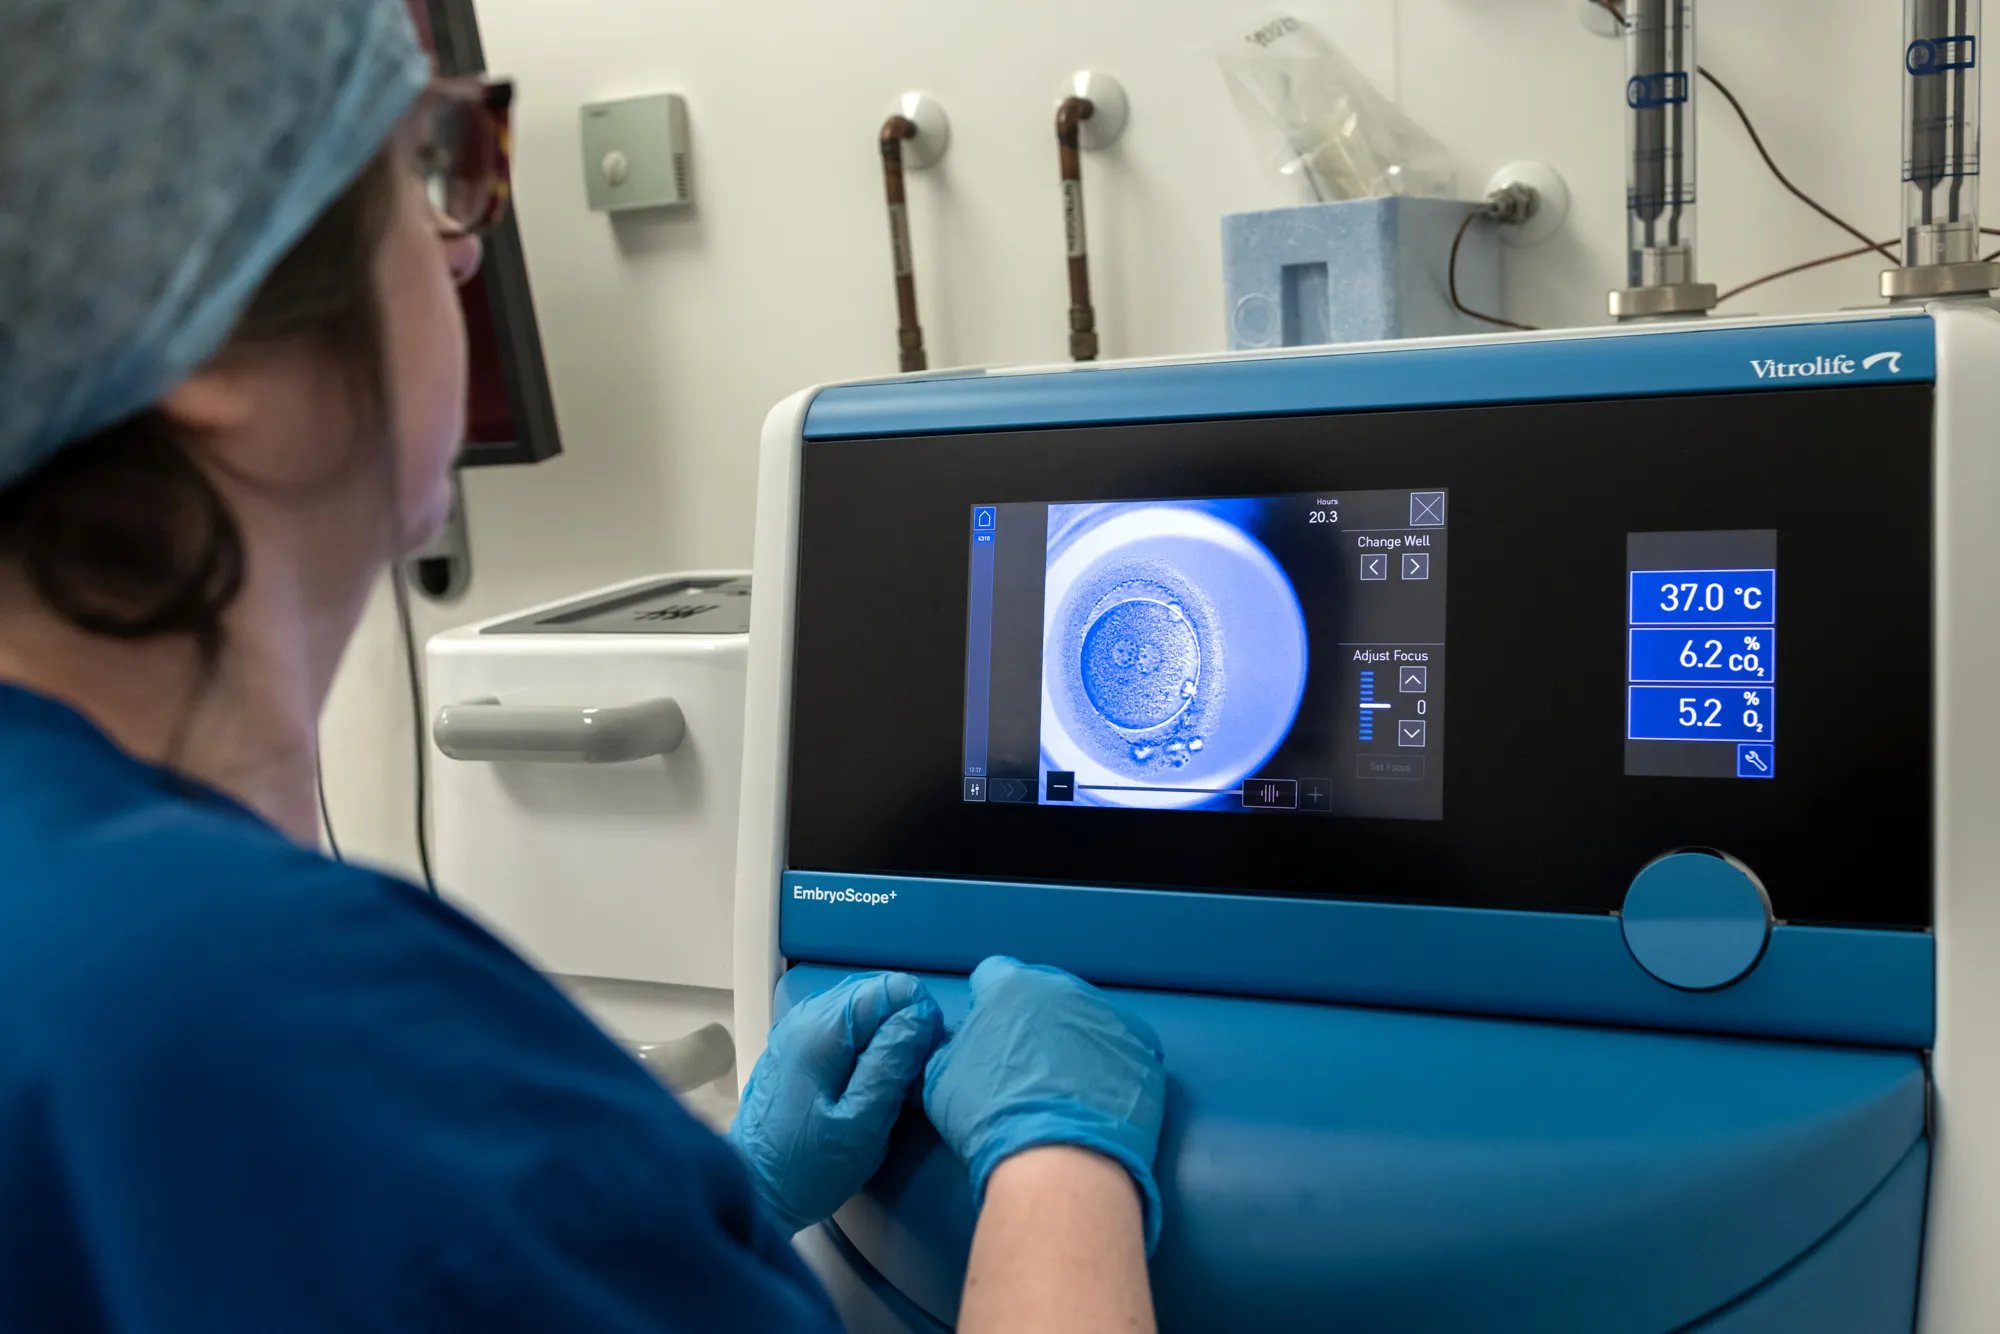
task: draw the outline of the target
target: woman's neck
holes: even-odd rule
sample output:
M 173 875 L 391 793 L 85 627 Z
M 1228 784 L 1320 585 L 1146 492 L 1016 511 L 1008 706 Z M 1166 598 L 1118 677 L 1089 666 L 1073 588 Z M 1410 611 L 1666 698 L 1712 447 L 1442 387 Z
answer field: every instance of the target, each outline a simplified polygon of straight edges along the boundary
M 253 579 L 226 616 L 222 649 L 213 664 L 205 663 L 197 646 L 183 636 L 131 642 L 87 633 L 56 616 L 18 585 L 0 580 L 0 678 L 65 702 L 84 714 L 124 750 L 142 760 L 167 767 L 222 791 L 253 809 L 303 846 L 318 844 L 316 785 L 317 720 L 349 629 L 314 623 L 297 597 Z

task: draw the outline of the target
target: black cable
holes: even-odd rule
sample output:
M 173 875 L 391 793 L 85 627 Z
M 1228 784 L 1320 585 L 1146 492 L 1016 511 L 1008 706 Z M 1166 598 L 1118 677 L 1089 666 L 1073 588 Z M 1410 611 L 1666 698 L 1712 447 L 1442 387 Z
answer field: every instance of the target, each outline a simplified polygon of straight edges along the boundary
M 1448 291 L 1451 304 L 1461 314 L 1502 328 L 1520 331 L 1537 331 L 1537 326 L 1520 323 L 1470 308 L 1460 298 L 1457 273 L 1458 261 L 1463 241 L 1472 224 L 1482 218 L 1491 216 L 1490 207 L 1482 207 L 1469 211 L 1454 237 L 1448 262 Z
M 1863 243 L 1863 252 L 1877 251 L 1892 264 L 1900 264 L 1900 259 L 1888 248 L 1889 243 L 1875 241 L 1862 231 L 1834 213 L 1793 183 L 1778 166 L 1765 146 L 1746 110 L 1730 89 L 1705 68 L 1698 67 L 1698 74 L 1710 83 L 1730 104 L 1735 111 L 1754 147 L 1780 185 L 1825 219 Z
M 1722 293 L 1717 300 L 1720 305 L 1750 290 L 1776 280 L 1826 265 L 1871 254 L 1880 247 L 1872 245 L 1848 250 L 1795 265 L 1764 275 Z
M 315 781 L 320 817 L 329 854 L 337 862 L 345 861 L 332 824 L 320 754 L 315 753 Z
M 425 886 L 434 898 L 439 893 L 433 870 L 426 819 L 427 795 L 427 758 L 425 742 L 425 715 L 408 590 L 403 570 L 399 566 L 391 572 L 391 580 L 402 639 L 411 705 L 414 749 L 415 803 L 415 825 L 418 856 Z

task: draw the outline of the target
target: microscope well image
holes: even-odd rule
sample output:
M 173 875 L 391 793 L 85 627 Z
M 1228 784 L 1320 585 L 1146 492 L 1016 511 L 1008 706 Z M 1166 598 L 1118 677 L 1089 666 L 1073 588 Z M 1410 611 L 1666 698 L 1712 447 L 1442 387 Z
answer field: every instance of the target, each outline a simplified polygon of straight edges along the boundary
M 1255 509 L 1239 502 L 1142 502 L 1052 506 L 1045 601 L 1042 744 L 1045 769 L 1076 772 L 1078 801 L 1089 804 L 1181 809 L 1230 794 L 1282 742 L 1296 718 L 1307 659 L 1303 615 L 1288 576 L 1232 509 Z

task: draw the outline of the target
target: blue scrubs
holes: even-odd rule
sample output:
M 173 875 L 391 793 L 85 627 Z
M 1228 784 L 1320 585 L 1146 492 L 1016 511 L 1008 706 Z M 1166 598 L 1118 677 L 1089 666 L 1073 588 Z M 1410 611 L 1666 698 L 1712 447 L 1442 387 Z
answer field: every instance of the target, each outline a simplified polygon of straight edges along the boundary
M 127 757 L 80 715 L 41 697 L 0 685 L 0 1329 L 47 1331 L 834 1331 L 839 1322 L 821 1289 L 755 1203 L 744 1165 L 528 965 L 467 919 L 407 884 L 319 859 L 231 801 Z

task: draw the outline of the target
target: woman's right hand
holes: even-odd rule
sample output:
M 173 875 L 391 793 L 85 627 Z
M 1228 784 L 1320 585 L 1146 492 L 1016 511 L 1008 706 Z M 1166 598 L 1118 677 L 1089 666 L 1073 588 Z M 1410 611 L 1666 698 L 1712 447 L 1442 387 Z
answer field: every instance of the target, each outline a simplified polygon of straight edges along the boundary
M 965 1020 L 930 1060 L 925 1078 L 924 1105 L 942 1137 L 969 1165 L 976 1202 L 983 1202 L 987 1180 L 1002 1160 L 1035 1146 L 1062 1144 L 1092 1150 L 1122 1165 L 1131 1175 L 1143 1201 L 1148 1252 L 1159 1238 L 1160 1204 L 1153 1169 L 1164 1113 L 1166 1081 L 1159 1039 L 1144 1022 L 1121 1012 L 1104 993 L 1061 970 L 1024 964 L 1005 956 L 986 959 L 971 976 L 972 1006 Z

